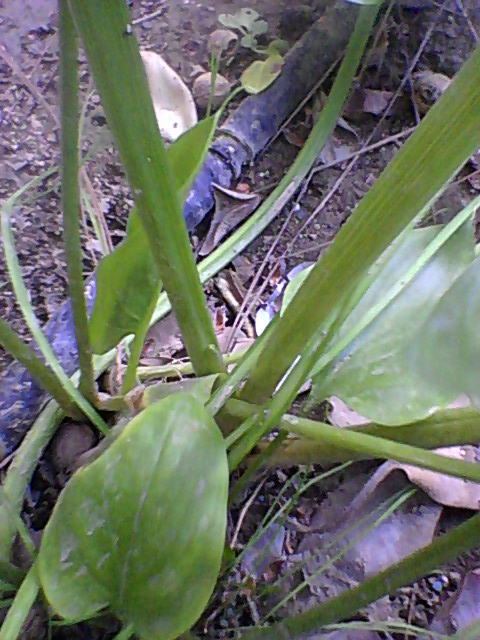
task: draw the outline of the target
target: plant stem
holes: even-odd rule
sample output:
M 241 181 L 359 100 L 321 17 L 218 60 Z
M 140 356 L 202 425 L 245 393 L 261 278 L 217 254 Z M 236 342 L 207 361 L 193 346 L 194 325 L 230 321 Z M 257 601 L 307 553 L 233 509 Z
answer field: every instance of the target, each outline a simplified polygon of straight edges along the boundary
M 322 447 L 329 447 L 332 452 L 345 452 L 345 457 L 360 457 L 390 459 L 401 463 L 408 464 L 480 483 L 480 467 L 476 464 L 446 457 L 418 447 L 391 440 L 386 437 L 381 437 L 355 430 L 338 428 L 323 422 L 319 422 L 290 415 L 285 415 L 283 419 L 278 423 L 283 430 L 302 436 L 312 443 L 317 442 Z M 235 400 L 229 400 L 226 409 L 232 414 L 245 416 L 245 422 L 252 420 L 251 415 L 260 412 L 262 408 Z M 477 424 L 473 424 L 472 415 L 472 431 L 480 431 L 477 414 Z M 401 432 L 401 428 L 391 428 L 392 433 L 396 430 Z M 238 461 L 236 456 L 231 463 Z M 469 433 L 474 438 L 476 433 Z
M 125 3 L 120 1 L 106 3 L 95 0 L 86 0 L 80 4 L 72 1 L 69 5 L 82 38 L 91 70 L 135 200 L 139 217 L 147 235 L 151 250 L 180 328 L 186 349 L 198 375 L 207 375 L 224 371 L 215 333 L 206 305 L 165 149 L 161 140 L 144 70 L 135 38 L 129 32 L 129 15 Z
M 13 236 L 10 226 L 10 217 L 4 210 L 1 216 L 1 225 L 6 261 L 10 277 L 15 294 L 23 315 L 32 334 L 46 361 L 51 368 L 64 389 L 69 396 L 92 422 L 104 435 L 108 435 L 108 429 L 104 421 L 86 399 L 76 388 L 63 370 L 52 349 L 41 330 L 29 300 L 29 296 L 22 278 L 20 267 L 15 250 Z
M 69 292 L 72 306 L 73 320 L 81 376 L 79 386 L 80 390 L 91 402 L 94 398 L 95 392 L 92 358 L 89 336 L 87 310 L 84 292 L 80 230 L 80 203 L 78 179 L 78 103 L 78 53 L 77 38 L 72 18 L 67 2 L 59 1 L 60 36 L 60 87 L 61 109 L 61 144 L 62 164 L 61 168 L 63 221 Z
M 27 574 L 18 590 L 0 629 L 0 636 L 1 640 L 17 640 L 20 636 L 21 629 L 36 598 L 39 590 L 39 584 L 37 574 L 37 568 L 34 563 Z
M 122 384 L 121 395 L 126 395 L 133 387 L 137 378 L 137 369 L 140 359 L 145 339 L 146 334 L 148 330 L 153 311 L 154 311 L 162 286 L 161 282 L 159 282 L 155 293 L 153 294 L 150 306 L 139 325 L 130 347 L 130 354 L 126 371 Z
M 27 369 L 35 379 L 58 403 L 66 414 L 72 416 L 76 414 L 76 408 L 70 397 L 53 373 L 25 342 L 23 342 L 4 320 L 0 318 L 0 345 Z

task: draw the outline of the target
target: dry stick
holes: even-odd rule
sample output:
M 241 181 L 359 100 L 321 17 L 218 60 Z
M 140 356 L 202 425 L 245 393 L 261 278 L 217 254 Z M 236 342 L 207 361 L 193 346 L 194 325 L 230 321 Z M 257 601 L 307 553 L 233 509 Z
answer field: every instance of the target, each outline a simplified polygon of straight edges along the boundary
M 458 8 L 461 12 L 466 21 L 470 31 L 475 43 L 478 43 L 479 39 L 479 36 L 474 25 L 473 24 L 468 12 L 465 8 L 462 0 L 455 0 L 456 4 Z
M 21 68 L 9 53 L 4 45 L 0 45 L 0 55 L 27 88 L 35 100 L 45 108 L 53 123 L 58 129 L 60 125 L 59 119 L 52 106 L 46 99 L 29 77 Z M 95 196 L 94 203 L 94 212 L 100 228 L 105 229 L 107 226 L 100 208 L 98 204 L 98 200 Z M 90 194 L 95 192 L 84 166 L 80 170 L 80 175 Z
M 391 0 L 387 8 L 382 17 L 382 19 L 377 30 L 373 41 L 368 53 L 365 57 L 365 59 L 358 74 L 358 83 L 360 84 L 369 61 L 378 44 L 378 42 L 383 33 L 383 30 L 389 17 L 395 3 L 395 0 Z
M 158 9 L 149 14 L 147 14 L 132 21 L 131 24 L 134 26 L 150 20 L 164 13 L 165 13 L 166 8 L 162 3 L 162 6 Z
M 408 75 L 414 69 L 428 42 L 434 29 L 442 14 L 445 6 L 446 0 L 444 0 L 433 21 L 426 33 L 413 59 L 407 72 L 399 86 L 395 92 L 376 126 L 362 146 L 362 150 L 369 145 L 372 139 L 378 131 L 381 125 L 388 115 L 406 83 Z M 359 156 L 354 157 L 330 190 L 313 212 L 300 227 L 289 244 L 290 247 L 297 239 L 299 235 L 316 217 L 324 208 L 344 181 L 356 163 Z M 306 181 L 306 184 L 297 200 L 299 200 L 305 192 L 308 187 L 308 181 L 313 175 L 312 171 Z
M 239 533 L 245 517 L 250 507 L 260 491 L 266 481 L 265 477 L 258 485 L 249 498 L 243 507 L 240 513 L 235 530 L 230 543 L 230 549 L 234 549 L 238 538 Z

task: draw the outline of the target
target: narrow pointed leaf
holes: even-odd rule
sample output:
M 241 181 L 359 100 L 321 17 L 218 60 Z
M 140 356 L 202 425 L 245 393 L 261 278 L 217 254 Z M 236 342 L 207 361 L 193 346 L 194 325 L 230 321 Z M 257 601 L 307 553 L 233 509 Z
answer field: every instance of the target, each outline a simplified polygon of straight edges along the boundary
M 95 353 L 102 354 L 115 346 L 127 335 L 136 333 L 138 328 L 144 325 L 146 315 L 151 308 L 153 298 L 158 296 L 160 278 L 155 259 L 151 251 L 149 241 L 135 209 L 130 214 L 127 230 L 127 237 L 114 251 L 100 262 L 96 277 L 96 297 L 90 320 L 90 336 Z M 178 198 L 183 203 L 190 186 L 203 161 L 215 129 L 217 117 L 210 117 L 203 120 L 176 140 L 167 150 L 167 156 L 174 180 Z
M 220 371 L 223 365 L 215 334 L 206 305 L 175 186 L 174 180 L 161 139 L 142 61 L 129 19 L 128 8 L 123 0 L 104 2 L 86 0 L 82 3 L 68 2 L 81 37 L 102 104 L 129 182 L 140 220 L 146 232 L 151 251 L 180 328 L 186 349 L 198 374 L 204 375 Z
M 369 269 L 391 243 L 440 192 L 451 177 L 480 145 L 480 78 L 477 72 L 480 61 L 480 48 L 476 49 L 436 104 L 428 113 L 413 134 L 394 158 L 339 232 L 335 240 L 309 275 L 267 341 L 264 352 L 243 391 L 243 398 L 256 403 L 263 401 L 270 395 L 285 372 L 299 354 L 304 352 L 308 342 L 332 312 L 340 307 Z

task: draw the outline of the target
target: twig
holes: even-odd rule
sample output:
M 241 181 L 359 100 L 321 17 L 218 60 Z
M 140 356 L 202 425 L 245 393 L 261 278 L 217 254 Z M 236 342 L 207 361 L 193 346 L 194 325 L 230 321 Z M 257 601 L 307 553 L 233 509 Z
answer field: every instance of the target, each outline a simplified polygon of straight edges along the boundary
M 267 478 L 264 478 L 258 485 L 243 507 L 240 513 L 234 533 L 230 544 L 230 548 L 233 549 L 235 548 L 238 536 L 245 517 L 247 512 L 263 486 Z
M 362 149 L 366 148 L 369 144 L 390 112 L 395 102 L 406 84 L 408 77 L 416 66 L 430 38 L 432 33 L 442 14 L 445 8 L 446 0 L 444 0 L 435 17 L 428 29 L 401 83 L 395 92 L 377 124 L 362 146 Z M 288 245 L 283 255 L 287 252 L 307 226 L 312 222 L 328 203 L 354 167 L 359 156 L 354 157 L 330 190 L 315 209 L 301 226 L 297 230 L 295 235 Z M 296 198 L 298 202 L 308 186 L 308 180 L 313 176 L 312 172 L 306 182 L 307 186 L 303 187 L 302 194 Z
M 135 26 L 142 23 L 150 20 L 158 16 L 160 16 L 164 14 L 167 8 L 163 5 L 158 9 L 149 14 L 147 14 L 136 19 L 132 21 L 131 22 L 132 26 Z
M 466 21 L 472 36 L 475 42 L 478 43 L 479 39 L 478 33 L 468 13 L 463 4 L 463 0 L 455 0 L 457 6 L 461 12 Z

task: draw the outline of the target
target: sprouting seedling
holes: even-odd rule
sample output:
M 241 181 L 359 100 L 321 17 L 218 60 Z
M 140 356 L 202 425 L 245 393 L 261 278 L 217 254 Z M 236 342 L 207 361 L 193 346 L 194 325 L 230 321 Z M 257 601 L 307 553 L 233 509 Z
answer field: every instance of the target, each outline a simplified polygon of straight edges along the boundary
M 221 25 L 227 28 L 239 31 L 242 36 L 240 42 L 243 47 L 249 48 L 258 53 L 264 54 L 266 50 L 258 46 L 257 38 L 267 32 L 268 28 L 268 24 L 265 20 L 261 19 L 257 11 L 251 8 L 246 7 L 241 9 L 234 14 L 220 14 L 218 20 Z

